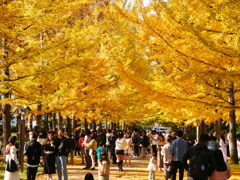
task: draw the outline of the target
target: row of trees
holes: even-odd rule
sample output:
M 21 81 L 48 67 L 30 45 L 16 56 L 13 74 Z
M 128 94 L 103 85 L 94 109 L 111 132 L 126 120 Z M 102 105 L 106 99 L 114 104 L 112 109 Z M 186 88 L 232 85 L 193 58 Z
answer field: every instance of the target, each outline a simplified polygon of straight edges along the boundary
M 189 125 L 197 125 L 201 121 L 209 124 L 221 118 L 230 124 L 231 141 L 233 145 L 231 151 L 231 159 L 232 163 L 238 163 L 236 148 L 236 125 L 238 117 L 240 83 L 239 82 L 239 6 L 239 2 L 231 0 L 222 1 L 178 0 L 163 1 L 159 0 L 150 1 L 147 6 L 143 0 L 129 1 L 86 0 L 79 1 L 64 0 L 60 2 L 44 0 L 39 1 L 21 0 L 15 1 L 5 0 L 0 2 L 1 8 L 0 14 L 1 58 L 1 97 L 4 138 L 5 144 L 10 134 L 10 113 L 18 113 L 19 106 L 28 106 L 32 110 L 28 117 L 35 116 L 39 127 L 41 116 L 50 113 L 60 113 L 64 117 L 75 119 L 102 120 L 130 122 L 147 120 L 155 114 L 160 114 L 160 120 Z

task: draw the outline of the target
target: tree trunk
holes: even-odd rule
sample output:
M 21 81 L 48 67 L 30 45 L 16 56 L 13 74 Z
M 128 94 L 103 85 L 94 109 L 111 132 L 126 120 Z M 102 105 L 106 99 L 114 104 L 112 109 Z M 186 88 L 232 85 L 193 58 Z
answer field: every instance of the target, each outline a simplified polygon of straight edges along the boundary
M 229 143 L 231 144 L 230 155 L 230 162 L 234 164 L 238 164 L 239 163 L 238 159 L 236 139 L 236 115 L 235 110 L 231 110 L 229 113 L 230 127 L 230 141 Z M 234 85 L 232 81 L 229 85 L 228 100 L 229 104 L 233 107 L 235 106 L 235 101 L 234 92 L 235 94 Z
M 53 128 L 52 126 L 54 132 L 56 129 L 57 122 L 56 121 L 56 113 L 52 113 L 52 124 Z
M 45 130 L 48 132 L 49 132 L 49 128 L 48 124 L 49 120 L 49 114 L 47 113 L 45 117 L 44 126 L 45 126 Z
M 4 134 L 3 141 L 3 147 L 5 148 L 8 143 L 8 140 L 11 135 L 11 122 L 10 124 L 11 120 L 10 114 L 11 106 L 8 104 L 2 104 L 2 117 L 3 133 Z M 10 97 L 10 94 L 8 93 L 3 93 L 2 96 L 2 100 L 3 100 Z
M 42 105 L 41 104 L 37 106 L 37 110 L 39 111 L 36 117 L 36 124 L 38 127 L 39 129 L 41 126 L 42 114 L 41 116 L 40 112 L 42 109 Z
M 203 134 L 207 134 L 208 132 L 208 125 L 206 125 L 204 120 L 201 120 L 200 131 L 200 135 Z
M 92 128 L 95 132 L 96 128 L 96 121 L 94 120 L 92 120 L 92 127 L 91 130 Z
M 220 117 L 215 123 L 215 129 L 214 127 L 216 134 L 215 132 L 215 136 L 218 138 L 216 139 L 219 139 L 220 133 L 222 129 L 222 120 Z
M 84 126 L 85 132 L 88 128 L 88 123 L 86 118 L 84 118 Z
M 71 126 L 71 120 L 68 116 L 67 119 L 67 125 L 66 128 L 68 137 L 70 135 L 72 130 L 70 129 L 72 129 Z
M 75 130 L 77 126 L 77 121 L 75 120 L 75 116 L 73 116 L 72 121 L 72 134 L 74 135 L 75 134 Z
M 58 112 L 58 130 L 61 130 L 62 128 L 62 117 L 60 112 Z

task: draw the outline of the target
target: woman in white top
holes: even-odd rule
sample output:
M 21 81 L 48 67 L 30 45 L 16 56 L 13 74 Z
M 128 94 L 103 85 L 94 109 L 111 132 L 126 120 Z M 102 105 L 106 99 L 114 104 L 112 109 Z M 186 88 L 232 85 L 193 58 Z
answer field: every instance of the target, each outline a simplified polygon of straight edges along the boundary
M 11 136 L 8 141 L 9 141 L 9 143 L 6 147 L 6 162 L 11 159 L 13 159 L 17 165 L 18 166 L 18 170 L 14 172 L 5 171 L 4 178 L 4 180 L 20 180 L 19 171 L 19 162 L 17 158 L 17 150 L 15 146 L 15 145 L 17 138 L 16 136 Z
M 161 171 L 164 166 L 163 161 L 163 156 L 161 155 L 161 151 L 165 143 L 165 140 L 163 135 L 161 134 L 159 135 L 158 148 L 158 152 L 157 156 L 158 154 L 157 160 L 158 158 L 158 165 L 160 169 Z
M 152 134 L 151 138 L 152 142 L 152 153 L 158 154 L 157 153 L 157 148 L 159 137 L 156 131 L 157 130 L 152 130 Z
M 172 178 L 170 177 L 172 176 L 168 175 L 167 170 L 170 165 L 171 161 L 170 154 L 171 156 L 170 151 L 171 143 L 171 139 L 172 138 L 168 137 L 166 139 L 166 143 L 168 144 L 166 144 L 162 147 L 161 154 L 163 156 L 164 170 L 164 176 L 166 180 L 169 178 Z
M 122 167 L 124 156 L 124 150 L 126 149 L 127 143 L 126 138 L 125 140 L 124 135 L 121 131 L 119 134 L 119 136 L 116 141 L 115 153 L 117 157 L 118 167 L 119 168 L 118 171 L 123 171 Z
M 220 137 L 219 146 L 220 144 L 220 150 L 222 151 L 225 162 L 227 162 L 227 143 L 225 138 L 223 134 L 221 134 Z
M 127 145 L 124 152 L 125 158 L 125 166 L 126 166 L 130 167 L 131 163 L 131 157 L 130 156 L 132 152 L 131 153 L 132 150 L 130 146 L 132 142 L 132 138 L 131 138 L 129 133 L 126 133 L 126 137 Z M 127 162 L 128 160 L 128 164 Z

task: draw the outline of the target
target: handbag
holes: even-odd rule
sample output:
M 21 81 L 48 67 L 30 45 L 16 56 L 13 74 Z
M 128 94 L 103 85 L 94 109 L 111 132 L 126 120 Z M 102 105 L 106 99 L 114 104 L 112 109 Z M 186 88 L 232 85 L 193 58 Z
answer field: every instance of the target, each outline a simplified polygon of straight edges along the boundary
M 173 165 L 171 164 L 170 163 L 167 169 L 167 173 L 168 175 L 172 175 L 173 169 Z
M 16 172 L 17 170 L 17 165 L 13 159 L 11 158 L 9 159 L 8 159 L 6 167 L 6 171 L 12 172 Z

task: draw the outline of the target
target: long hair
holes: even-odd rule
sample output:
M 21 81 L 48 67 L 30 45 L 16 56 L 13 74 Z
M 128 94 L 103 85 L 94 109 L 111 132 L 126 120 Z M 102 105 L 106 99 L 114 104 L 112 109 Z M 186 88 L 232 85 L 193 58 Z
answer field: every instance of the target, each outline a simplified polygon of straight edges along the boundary
M 46 145 L 49 141 L 48 135 L 46 139 L 43 144 L 44 145 Z M 49 132 L 49 134 L 52 134 L 53 138 L 53 142 L 54 140 L 54 132 Z
M 214 153 L 216 164 L 216 171 L 225 171 L 227 170 L 227 166 L 224 160 L 224 158 L 221 150 L 218 149 L 214 151 Z
M 223 134 L 221 134 L 220 137 L 223 141 L 225 144 L 225 138 Z

